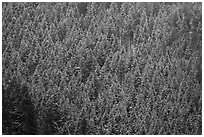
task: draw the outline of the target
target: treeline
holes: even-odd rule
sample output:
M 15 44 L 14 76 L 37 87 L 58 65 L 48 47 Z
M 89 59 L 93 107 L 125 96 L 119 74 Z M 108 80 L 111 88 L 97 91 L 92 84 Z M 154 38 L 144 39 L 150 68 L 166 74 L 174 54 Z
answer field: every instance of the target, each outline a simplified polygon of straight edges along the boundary
M 2 3 L 2 127 L 2 134 L 98 134 L 177 134 L 202 134 L 202 18 L 202 3 Z

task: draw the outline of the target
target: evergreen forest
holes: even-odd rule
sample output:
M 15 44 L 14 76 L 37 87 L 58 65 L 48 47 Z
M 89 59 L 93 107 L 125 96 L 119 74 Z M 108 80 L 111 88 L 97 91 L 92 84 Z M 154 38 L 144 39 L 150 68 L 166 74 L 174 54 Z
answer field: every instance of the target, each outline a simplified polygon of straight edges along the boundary
M 9 135 L 202 135 L 202 2 L 169 2 L 129 2 L 71 2 L 63 3 L 41 2 L 37 3 L 33 2 L 2 2 L 2 135 Z

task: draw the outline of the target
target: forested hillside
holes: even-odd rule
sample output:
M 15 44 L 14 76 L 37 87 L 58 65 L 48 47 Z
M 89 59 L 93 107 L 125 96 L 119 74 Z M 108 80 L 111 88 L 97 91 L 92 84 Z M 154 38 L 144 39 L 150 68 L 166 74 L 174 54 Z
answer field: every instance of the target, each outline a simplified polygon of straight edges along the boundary
M 116 135 L 121 134 L 125 135 L 158 134 L 168 135 L 191 134 L 202 134 L 202 18 L 202 3 L 2 3 L 2 134 L 55 134 L 59 135 L 70 134 Z

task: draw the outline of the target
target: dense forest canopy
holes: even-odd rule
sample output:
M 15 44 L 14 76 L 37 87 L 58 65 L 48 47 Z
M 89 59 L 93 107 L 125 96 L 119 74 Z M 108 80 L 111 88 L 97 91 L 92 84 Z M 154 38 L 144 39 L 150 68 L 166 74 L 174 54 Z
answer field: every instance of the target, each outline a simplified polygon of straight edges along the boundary
M 141 134 L 202 134 L 202 18 L 202 3 L 125 3 L 120 2 L 106 3 L 23 3 L 3 3 L 2 4 L 2 134 L 97 134 L 122 134 L 126 135 Z

